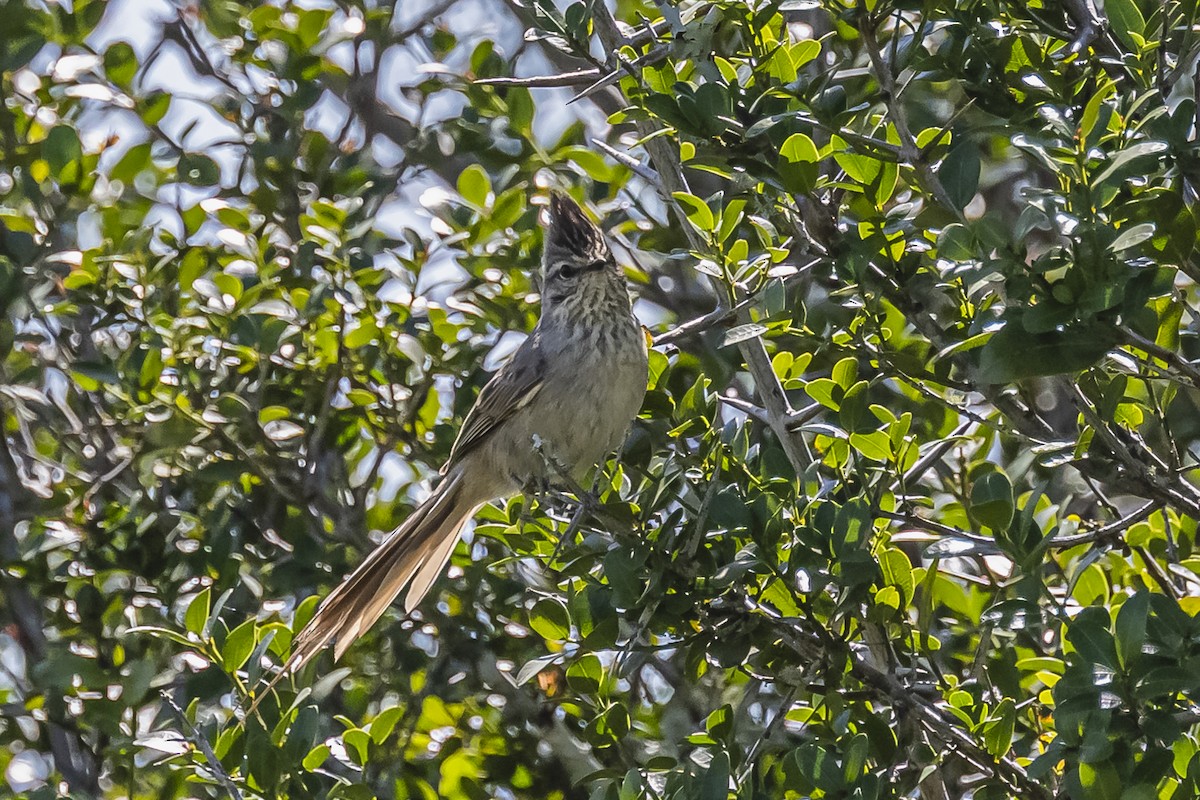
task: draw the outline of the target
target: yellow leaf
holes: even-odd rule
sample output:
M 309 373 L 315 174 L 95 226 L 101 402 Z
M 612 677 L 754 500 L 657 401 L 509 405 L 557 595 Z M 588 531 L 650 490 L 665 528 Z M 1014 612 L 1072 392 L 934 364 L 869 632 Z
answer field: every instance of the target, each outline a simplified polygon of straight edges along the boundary
M 1195 617 L 1200 610 L 1200 596 L 1190 596 L 1181 598 L 1179 602 L 1180 607 L 1188 614 Z

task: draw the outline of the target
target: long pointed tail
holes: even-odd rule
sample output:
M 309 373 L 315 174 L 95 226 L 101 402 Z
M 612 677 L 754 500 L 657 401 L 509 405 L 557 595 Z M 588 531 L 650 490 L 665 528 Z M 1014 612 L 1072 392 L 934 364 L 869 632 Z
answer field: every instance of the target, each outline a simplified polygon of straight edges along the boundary
M 292 654 L 281 670 L 256 698 L 249 710 L 252 714 L 258 704 L 280 680 L 302 668 L 332 640 L 336 640 L 335 658 L 339 659 L 352 642 L 372 626 L 405 587 L 409 589 L 404 601 L 405 610 L 410 611 L 418 604 L 441 573 L 457 542 L 461 528 L 480 505 L 463 486 L 461 472 L 452 472 L 426 501 L 382 543 L 321 603 L 313 617 L 293 642 Z

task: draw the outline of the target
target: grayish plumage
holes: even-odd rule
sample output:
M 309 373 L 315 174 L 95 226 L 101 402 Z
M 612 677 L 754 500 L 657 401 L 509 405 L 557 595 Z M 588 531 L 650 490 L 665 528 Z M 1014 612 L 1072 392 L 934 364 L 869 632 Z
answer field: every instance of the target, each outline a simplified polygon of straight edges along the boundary
M 568 196 L 556 193 L 551 196 L 549 222 L 544 236 L 542 310 L 538 325 L 505 366 L 485 386 L 463 424 L 435 491 L 324 600 L 311 621 L 295 640 L 291 657 L 275 680 L 299 669 L 334 639 L 336 657 L 371 626 L 405 588 L 404 608 L 411 612 L 444 569 L 464 525 L 484 502 L 515 494 L 535 482 L 552 481 L 557 477 L 546 465 L 546 456 L 578 478 L 621 442 L 643 399 L 647 382 L 647 348 L 645 335 L 632 313 L 625 279 L 600 231 Z

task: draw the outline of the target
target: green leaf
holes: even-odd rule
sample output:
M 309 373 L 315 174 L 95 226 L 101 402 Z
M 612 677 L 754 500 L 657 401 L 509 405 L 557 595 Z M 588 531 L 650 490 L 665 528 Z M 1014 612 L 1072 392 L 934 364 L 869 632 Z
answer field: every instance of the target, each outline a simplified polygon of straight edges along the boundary
M 1094 177 L 1093 185 L 1099 187 L 1109 184 L 1116 184 L 1141 171 L 1147 166 L 1156 163 L 1164 152 L 1169 151 L 1169 144 L 1159 141 L 1140 141 L 1118 152 L 1106 167 Z
M 345 346 L 351 349 L 356 349 L 372 343 L 379 335 L 380 331 L 374 320 L 368 319 L 360 322 L 356 328 L 346 335 L 344 340 Z
M 814 39 L 806 39 L 795 43 L 789 47 L 789 56 L 794 67 L 798 69 L 816 58 L 820 53 L 822 48 L 820 40 Z
M 135 76 L 138 66 L 135 52 L 131 46 L 124 42 L 116 42 L 105 51 L 104 58 L 104 73 L 111 81 L 119 86 L 128 87 Z
M 566 607 L 556 599 L 544 598 L 535 604 L 529 614 L 530 627 L 545 639 L 559 641 L 567 639 L 570 633 L 570 620 Z
M 862 455 L 869 459 L 880 462 L 889 462 L 893 456 L 891 441 L 887 434 L 881 431 L 874 431 L 867 433 L 852 433 L 849 438 L 850 446 Z
M 1078 134 L 1081 141 L 1088 142 L 1091 146 L 1096 143 L 1107 126 L 1107 122 L 1112 113 L 1112 106 L 1106 102 L 1115 92 L 1115 83 L 1107 82 L 1096 91 L 1088 102 L 1080 119 Z M 1102 119 L 1101 111 L 1105 112 Z
M 50 167 L 52 173 L 57 177 L 62 178 L 65 168 L 82 160 L 82 146 L 78 135 L 74 129 L 67 125 L 58 125 L 50 130 L 42 144 L 42 153 Z
M 157 384 L 163 371 L 164 365 L 161 348 L 151 346 L 147 351 L 139 372 L 139 385 L 143 388 L 150 388 Z
M 327 22 L 332 14 L 331 9 L 309 9 L 301 11 L 296 29 L 299 39 L 300 51 L 306 51 L 314 47 L 320 39 Z
M 879 555 L 879 562 L 884 581 L 887 585 L 896 587 L 901 594 L 902 602 L 905 607 L 912 601 L 914 594 L 914 584 L 911 561 L 904 552 L 896 548 L 889 547 L 882 550 Z
M 490 179 L 486 171 L 480 166 L 476 164 L 471 164 L 460 173 L 457 182 L 457 188 L 460 195 L 469 203 L 478 208 L 484 208 L 487 204 L 487 197 L 491 189 Z
M 789 84 L 797 80 L 797 72 L 795 64 L 792 60 L 786 47 L 780 46 L 774 52 L 767 62 L 767 69 L 769 74 L 783 84 Z
M 601 182 L 612 182 L 616 176 L 617 171 L 599 152 L 585 147 L 577 146 L 570 146 L 559 151 L 556 156 L 564 160 L 568 160 L 576 165 L 592 179 Z
M 845 395 L 845 390 L 832 379 L 820 378 L 812 380 L 805 384 L 804 389 L 807 394 L 819 403 L 835 411 L 840 410 L 841 402 Z
M 310 772 L 314 771 L 324 763 L 328 759 L 331 754 L 331 748 L 326 744 L 322 743 L 313 748 L 304 758 L 302 762 L 303 768 Z
M 729 756 L 723 749 L 714 752 L 708 767 L 701 780 L 696 796 L 698 800 L 726 800 L 729 793 L 730 771 L 730 761 Z
M 616 606 L 624 608 L 632 608 L 638 601 L 642 588 L 637 572 L 639 565 L 635 560 L 635 555 L 628 548 L 614 547 L 606 553 L 603 561 L 605 577 L 614 590 L 613 601 Z
M 1114 639 L 1108 628 L 1109 616 L 1107 610 L 1096 606 L 1090 606 L 1080 611 L 1067 627 L 1066 637 L 1084 659 L 1093 664 L 1098 664 L 1114 670 L 1118 669 L 1118 659 Z
M 857 382 L 858 370 L 858 359 L 852 356 L 839 360 L 832 369 L 831 374 L 831 378 L 841 387 L 847 390 Z
M 732 708 L 729 704 L 725 704 L 708 715 L 705 724 L 706 731 L 715 739 L 723 739 L 732 731 L 733 721 L 733 713 Z
M 351 756 L 351 760 L 358 766 L 367 766 L 371 739 L 367 731 L 360 728 L 353 728 L 342 733 L 342 738 L 346 748 L 347 754 Z
M 109 174 L 110 178 L 128 183 L 132 181 L 135 177 L 151 165 L 151 144 L 147 142 L 131 147 L 113 167 Z
M 1122 230 L 1119 235 L 1109 247 L 1110 251 L 1117 253 L 1136 246 L 1154 237 L 1156 227 L 1153 222 L 1145 222 Z
M 172 102 L 172 96 L 164 92 L 155 91 L 148 94 L 144 102 L 138 104 L 143 108 L 141 112 L 142 118 L 146 125 L 151 126 L 157 125 L 166 115 Z
M 199 635 L 204 631 L 209 618 L 211 598 L 209 588 L 205 588 L 191 601 L 185 613 L 185 629 L 194 634 Z
M 868 759 L 871 754 L 871 740 L 867 733 L 859 733 L 851 737 L 843 752 L 844 772 L 843 776 L 846 784 L 852 784 L 862 776 L 867 766 Z
M 1026 332 L 1020 325 L 1009 322 L 980 348 L 979 381 L 990 384 L 1005 383 L 1028 378 L 1078 372 L 1094 365 L 1119 341 L 1119 337 L 1107 326 L 1080 323 L 1037 334 Z
M 838 766 L 834 757 L 822 747 L 813 743 L 805 743 L 796 752 L 796 759 L 800 772 L 808 781 L 828 794 L 838 792 L 844 787 L 845 771 Z
M 177 171 L 181 179 L 193 185 L 200 186 L 210 186 L 219 183 L 220 171 L 215 161 L 207 156 L 198 154 L 184 154 L 179 159 Z
M 782 160 L 777 165 L 785 187 L 791 191 L 806 192 L 813 188 L 816 180 L 819 152 L 811 138 L 802 133 L 794 133 L 786 139 L 779 151 Z
M 1116 643 L 1121 663 L 1126 669 L 1141 655 L 1142 647 L 1146 640 L 1149 609 L 1149 593 L 1144 589 L 1127 598 L 1117 613 L 1114 629 Z
M 721 213 L 718 237 L 718 242 L 723 243 L 733 234 L 743 217 L 743 210 L 747 201 L 739 197 L 727 203 Z
M 939 235 L 937 253 L 939 257 L 952 261 L 968 261 L 976 258 L 976 253 L 970 232 L 965 226 L 959 223 L 954 223 L 945 227 Z
M 404 714 L 404 706 L 395 705 L 381 711 L 371 722 L 369 728 L 371 738 L 374 743 L 380 746 L 384 743 Z
M 957 209 L 964 209 L 968 205 L 977 193 L 981 169 L 980 157 L 977 145 L 967 140 L 952 148 L 944 159 L 938 171 L 938 175 L 951 201 Z
M 835 135 L 831 139 L 834 160 L 850 179 L 865 187 L 874 183 L 879 176 L 883 165 L 881 160 L 865 155 L 855 153 L 848 143 L 843 139 Z
M 1096 763 L 1080 763 L 1078 767 L 1079 783 L 1082 789 L 1084 800 L 1122 800 L 1122 783 L 1121 778 L 1114 764 L 1110 761 Z
M 566 673 L 567 680 L 572 689 L 584 695 L 592 695 L 599 691 L 604 677 L 604 669 L 598 657 L 590 652 L 580 657 L 567 668 Z
M 233 630 L 227 636 L 221 652 L 224 670 L 231 674 L 241 668 L 246 662 L 253 650 L 256 643 L 256 619 L 251 617 Z
M 1140 37 L 1145 33 L 1146 21 L 1140 9 L 1135 0 L 1105 0 L 1103 7 L 1110 21 L 1110 30 L 1119 40 L 1134 52 L 1138 52 L 1139 48 L 1136 39 L 1129 34 L 1134 33 Z
M 984 738 L 986 749 L 993 757 L 998 759 L 1007 754 L 1010 748 L 1015 729 L 1016 717 L 1016 709 L 1013 699 L 1009 697 L 1004 697 L 999 704 L 984 726 Z
M 902 597 L 896 587 L 890 586 L 886 586 L 878 589 L 874 597 L 875 606 L 888 608 L 892 612 L 900 610 Z
M 996 531 L 1002 531 L 1008 528 L 1015 514 L 1015 505 L 1013 487 L 1005 472 L 997 470 L 984 474 L 972 484 L 970 499 L 970 510 L 973 517 L 983 525 Z
M 684 192 L 673 192 L 672 196 L 684 211 L 686 217 L 695 228 L 702 232 L 713 232 L 715 225 L 715 221 L 711 210 L 705 202 L 697 196 Z
M 286 733 L 286 739 L 282 739 L 284 732 L 280 727 L 287 723 L 282 719 L 274 734 L 275 741 L 282 741 L 282 756 L 289 765 L 306 756 L 316 743 L 320 730 L 320 725 L 323 715 L 316 706 L 309 704 L 299 709 Z

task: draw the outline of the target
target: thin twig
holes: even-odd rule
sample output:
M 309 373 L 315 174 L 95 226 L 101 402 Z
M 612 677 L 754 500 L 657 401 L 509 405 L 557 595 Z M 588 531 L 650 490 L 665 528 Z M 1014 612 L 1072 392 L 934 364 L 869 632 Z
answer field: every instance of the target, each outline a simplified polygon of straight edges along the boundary
M 233 800 L 242 800 L 242 795 L 236 784 L 220 762 L 208 741 L 187 717 L 167 691 L 162 691 L 160 694 L 165 703 L 172 709 L 182 724 L 187 730 L 187 738 L 204 756 L 210 771 Z
M 1121 518 L 1088 532 L 1068 536 L 1056 537 L 1051 542 L 1051 546 L 1057 548 L 1068 548 L 1084 544 L 1100 542 L 1116 542 L 1132 526 L 1148 518 L 1156 511 L 1162 508 L 1163 504 L 1157 500 L 1152 500 L 1143 505 L 1133 512 Z
M 1139 334 L 1125 325 L 1118 329 L 1133 345 L 1150 355 L 1163 361 L 1171 368 L 1187 377 L 1190 384 L 1194 387 L 1200 388 L 1200 370 L 1195 365 L 1183 358 L 1176 352 L 1161 346 Z
M 497 77 L 476 79 L 471 82 L 477 85 L 482 85 L 533 88 L 558 88 L 592 84 L 600 75 L 600 70 L 592 68 L 570 72 L 548 75 L 521 77 Z
M 613 70 L 603 77 L 593 83 L 568 101 L 568 105 L 591 96 L 600 91 L 618 82 L 622 74 L 631 74 L 636 76 L 636 70 L 646 66 L 652 66 L 664 60 L 669 52 L 669 48 L 661 44 L 634 61 L 627 63 L 622 60 L 620 69 Z
M 661 180 L 655 171 L 628 154 L 618 150 L 599 138 L 592 138 L 593 144 L 619 162 L 627 167 L 644 180 L 657 187 L 661 187 Z
M 737 780 L 737 786 L 742 787 L 750 775 L 755 763 L 754 759 L 762 745 L 772 737 L 786 718 L 787 714 L 798 691 L 798 686 L 791 686 L 782 699 L 781 699 L 778 710 L 764 729 L 762 733 L 755 741 L 743 760 L 745 765 Z

